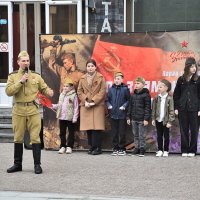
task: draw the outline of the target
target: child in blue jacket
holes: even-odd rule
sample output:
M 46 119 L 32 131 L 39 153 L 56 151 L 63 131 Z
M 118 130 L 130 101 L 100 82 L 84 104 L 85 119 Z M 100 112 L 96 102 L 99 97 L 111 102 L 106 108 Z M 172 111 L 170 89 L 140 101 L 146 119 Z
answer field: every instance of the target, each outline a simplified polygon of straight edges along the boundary
M 126 153 L 125 147 L 126 143 L 126 114 L 129 102 L 130 96 L 130 92 L 128 88 L 124 83 L 123 85 L 123 80 L 124 76 L 122 72 L 116 72 L 114 78 L 114 83 L 110 89 L 109 88 L 108 94 L 106 100 L 106 105 L 108 110 L 109 110 L 111 118 L 111 129 L 113 140 L 112 139 L 113 147 L 113 151 L 112 155 L 114 156 L 119 155 L 125 155 Z

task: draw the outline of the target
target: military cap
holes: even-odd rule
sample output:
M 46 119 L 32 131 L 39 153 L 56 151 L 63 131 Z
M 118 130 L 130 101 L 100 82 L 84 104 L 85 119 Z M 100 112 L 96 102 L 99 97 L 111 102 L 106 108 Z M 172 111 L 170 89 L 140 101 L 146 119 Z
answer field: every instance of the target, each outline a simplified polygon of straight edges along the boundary
M 138 77 L 134 80 L 137 82 L 141 82 L 139 83 L 145 84 L 145 79 L 142 77 Z
M 27 51 L 22 51 L 18 54 L 18 58 L 25 57 L 29 57 L 29 53 L 28 55 Z
M 69 84 L 74 85 L 73 80 L 69 78 L 66 78 L 64 81 L 64 85 Z
M 124 74 L 121 72 L 116 72 L 114 76 L 114 77 L 121 76 L 123 78 L 124 78 Z

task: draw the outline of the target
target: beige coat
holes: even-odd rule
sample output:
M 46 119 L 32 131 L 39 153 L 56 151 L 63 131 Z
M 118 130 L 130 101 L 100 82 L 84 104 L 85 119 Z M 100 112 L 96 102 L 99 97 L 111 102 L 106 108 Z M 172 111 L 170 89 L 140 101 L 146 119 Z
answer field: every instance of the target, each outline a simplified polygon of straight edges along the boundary
M 105 130 L 105 111 L 104 106 L 105 98 L 106 86 L 104 77 L 99 73 L 97 72 L 93 80 L 92 85 L 93 86 L 88 86 L 86 75 L 82 76 L 79 82 L 77 93 L 80 100 L 80 129 L 81 131 L 92 130 Z M 95 105 L 89 108 L 85 108 L 85 103 L 86 99 L 89 103 L 90 102 L 94 101 Z

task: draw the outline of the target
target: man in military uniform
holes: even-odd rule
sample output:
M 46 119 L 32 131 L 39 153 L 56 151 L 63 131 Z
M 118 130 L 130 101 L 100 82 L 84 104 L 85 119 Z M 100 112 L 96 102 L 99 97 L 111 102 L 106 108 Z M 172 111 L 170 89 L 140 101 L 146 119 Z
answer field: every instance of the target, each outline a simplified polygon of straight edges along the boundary
M 41 126 L 41 119 L 40 115 L 39 110 L 35 101 L 36 100 L 38 91 L 39 91 L 45 95 L 52 97 L 53 95 L 53 90 L 49 88 L 42 78 L 39 74 L 33 71 L 29 70 L 30 63 L 29 54 L 25 51 L 21 51 L 18 56 L 18 60 L 19 70 L 13 72 L 9 74 L 6 86 L 6 94 L 9 96 L 13 96 L 13 104 L 12 121 L 14 136 L 14 164 L 11 168 L 7 169 L 8 174 L 13 172 L 22 171 L 22 166 L 23 144 L 24 136 L 26 128 L 30 134 L 30 141 L 32 144 L 33 155 L 34 161 L 34 169 L 36 174 L 42 173 L 41 162 L 40 164 L 41 156 L 41 152 L 40 135 L 39 137 Z
M 63 88 L 64 80 L 68 78 L 72 80 L 75 88 L 77 91 L 78 83 L 82 75 L 84 75 L 85 74 L 76 68 L 76 63 L 75 54 L 73 53 L 64 53 L 61 58 L 63 65 L 64 66 L 59 66 L 59 65 L 55 63 L 55 57 L 50 57 L 49 60 L 49 66 L 52 71 L 57 74 L 60 75 L 60 93 L 62 89 Z

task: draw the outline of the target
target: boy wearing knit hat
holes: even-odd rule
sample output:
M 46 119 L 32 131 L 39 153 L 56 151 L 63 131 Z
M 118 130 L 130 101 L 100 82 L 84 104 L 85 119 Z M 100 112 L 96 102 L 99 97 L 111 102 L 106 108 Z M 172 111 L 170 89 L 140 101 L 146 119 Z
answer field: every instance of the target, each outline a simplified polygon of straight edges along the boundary
M 79 107 L 78 98 L 76 92 L 74 88 L 73 82 L 71 79 L 67 78 L 64 82 L 63 89 L 59 97 L 59 101 L 58 104 L 53 104 L 53 109 L 57 110 L 56 111 L 56 116 L 59 120 L 60 130 L 60 141 L 61 139 L 60 149 L 58 152 L 59 154 L 68 153 L 66 154 L 71 154 L 74 143 L 74 125 L 77 121 L 77 119 L 79 115 Z M 66 143 L 66 131 L 67 127 L 69 133 L 67 146 Z
M 111 117 L 111 129 L 113 140 L 112 139 L 113 147 L 113 151 L 112 156 L 118 156 L 116 155 L 122 156 L 126 154 L 126 148 L 125 150 L 126 140 L 126 113 L 128 106 L 130 97 L 130 93 L 128 88 L 124 83 L 123 85 L 123 80 L 124 76 L 122 72 L 116 72 L 114 76 L 114 83 L 110 89 L 109 88 L 108 94 L 106 100 L 106 105 Z
M 154 98 L 153 102 L 152 113 L 152 126 L 156 126 L 157 134 L 158 151 L 156 153 L 156 157 L 168 157 L 169 151 L 169 129 L 171 126 L 173 121 L 175 120 L 174 107 L 173 97 L 169 95 L 169 93 L 171 89 L 171 84 L 168 80 L 164 79 L 163 79 L 159 82 L 158 87 L 158 95 Z M 163 139 L 164 141 L 164 148 L 163 145 Z
M 139 154 L 140 157 L 143 157 L 145 152 L 145 139 L 146 127 L 148 124 L 149 119 L 150 121 L 151 111 L 151 99 L 148 88 L 144 88 L 145 84 L 145 79 L 142 77 L 137 77 L 135 80 L 135 89 L 133 94 L 131 97 L 127 114 L 127 123 L 128 125 L 132 124 L 132 130 L 134 137 L 135 150 L 131 153 L 134 155 Z

